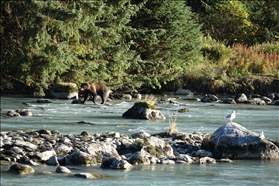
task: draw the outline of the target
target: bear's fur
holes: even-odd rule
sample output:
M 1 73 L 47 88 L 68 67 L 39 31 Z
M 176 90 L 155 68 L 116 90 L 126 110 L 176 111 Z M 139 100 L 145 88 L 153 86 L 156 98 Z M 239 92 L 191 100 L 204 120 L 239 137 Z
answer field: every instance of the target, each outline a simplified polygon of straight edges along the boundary
M 99 83 L 91 83 L 85 82 L 87 83 L 82 83 L 81 86 L 80 90 L 83 91 L 84 91 L 84 101 L 83 99 L 82 104 L 83 102 L 84 104 L 88 97 L 88 95 L 92 95 L 93 99 L 92 98 L 93 103 L 97 104 L 96 103 L 96 98 L 98 94 L 100 96 L 102 100 L 101 104 L 105 104 L 107 98 L 108 98 L 110 91 L 105 84 Z

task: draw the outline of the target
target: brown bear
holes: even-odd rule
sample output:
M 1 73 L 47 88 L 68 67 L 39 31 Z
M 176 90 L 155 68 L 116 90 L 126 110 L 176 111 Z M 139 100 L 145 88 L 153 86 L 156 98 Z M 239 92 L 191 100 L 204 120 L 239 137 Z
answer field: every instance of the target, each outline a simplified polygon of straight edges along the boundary
M 85 82 L 87 83 L 82 83 L 81 86 L 80 90 L 83 91 L 84 91 L 84 100 L 81 102 L 84 104 L 88 97 L 88 95 L 92 95 L 93 97 L 92 101 L 96 104 L 96 98 L 98 94 L 100 96 L 102 100 L 101 104 L 105 104 L 107 98 L 108 98 L 110 91 L 105 84 L 99 83 L 91 83 Z

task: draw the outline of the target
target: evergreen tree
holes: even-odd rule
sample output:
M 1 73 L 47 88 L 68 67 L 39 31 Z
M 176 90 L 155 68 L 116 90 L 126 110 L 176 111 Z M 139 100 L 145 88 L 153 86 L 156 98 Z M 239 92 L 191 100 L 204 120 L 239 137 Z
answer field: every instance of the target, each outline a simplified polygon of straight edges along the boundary
M 145 0 L 141 1 L 121 0 L 78 1 L 74 0 L 64 1 L 60 0 L 54 1 L 49 0 L 43 1 L 29 0 L 31 1 L 1 1 L 1 69 L 1 79 L 7 83 L 13 79 L 41 93 L 54 83 L 61 81 L 70 81 L 78 84 L 84 81 L 95 81 L 104 82 L 113 89 L 127 84 L 133 87 L 138 87 L 144 84 L 160 87 L 162 83 L 166 83 L 185 71 L 187 65 L 200 59 L 199 48 L 201 33 L 197 24 L 193 22 L 191 10 L 183 5 L 183 1 L 161 1 Z
M 144 5 L 132 19 L 131 24 L 136 30 L 133 40 L 134 41 L 133 48 L 137 53 L 138 57 L 135 64 L 129 69 L 150 86 L 160 88 L 162 84 L 164 84 L 182 74 L 187 70 L 187 65 L 194 63 L 200 60 L 201 55 L 200 52 L 201 37 L 200 26 L 193 21 L 193 15 L 188 7 L 185 6 L 184 1 L 171 1 L 152 0 L 148 1 L 143 1 Z
M 3 16 L 1 20 L 1 37 L 3 35 L 1 51 L 1 66 L 10 66 L 0 75 L 4 77 L 4 73 L 12 74 L 7 70 L 16 69 L 15 78 L 34 88 L 37 87 L 40 92 L 51 84 L 57 81 L 74 81 L 77 83 L 84 81 L 105 81 L 113 84 L 118 83 L 122 83 L 122 78 L 125 77 L 124 71 L 129 67 L 128 59 L 133 58 L 133 54 L 129 49 L 129 42 L 127 42 L 125 34 L 129 32 L 129 28 L 125 27 L 136 8 L 131 5 L 128 0 L 114 1 L 78 1 L 73 0 L 69 1 L 5 1 L 1 3 L 1 13 Z M 8 53 L 12 54 L 10 56 L 6 55 Z M 10 61 L 15 61 L 10 65 Z
M 249 13 L 249 18 L 254 25 L 254 37 L 250 39 L 255 43 L 271 42 L 279 40 L 279 1 L 273 0 L 264 0 L 266 1 L 258 0 L 249 1 L 251 0 L 246 0 L 244 1 L 243 1 L 247 8 Z

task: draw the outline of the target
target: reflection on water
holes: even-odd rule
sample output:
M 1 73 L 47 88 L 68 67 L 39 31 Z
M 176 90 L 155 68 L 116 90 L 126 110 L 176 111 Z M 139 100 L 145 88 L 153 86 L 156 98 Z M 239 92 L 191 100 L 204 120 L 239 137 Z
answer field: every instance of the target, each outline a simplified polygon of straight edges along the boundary
M 208 104 L 194 101 L 190 101 L 178 99 L 184 105 L 162 104 L 157 106 L 160 111 L 165 115 L 167 119 L 163 121 L 151 121 L 122 118 L 122 114 L 132 106 L 135 102 L 118 100 L 108 103 L 111 105 L 99 106 L 87 101 L 85 105 L 77 105 L 71 104 L 71 100 L 52 100 L 53 103 L 47 104 L 42 104 L 36 103 L 37 98 L 31 98 L 20 96 L 1 96 L 1 114 L 6 114 L 7 111 L 13 109 L 28 109 L 33 113 L 33 117 L 21 117 L 1 119 L 1 131 L 19 130 L 40 130 L 38 129 L 58 130 L 64 134 L 79 134 L 83 131 L 87 131 L 93 134 L 96 133 L 114 131 L 129 135 L 141 131 L 145 131 L 151 134 L 168 130 L 169 122 L 168 117 L 176 118 L 177 126 L 179 131 L 192 133 L 196 131 L 212 133 L 221 126 L 226 123 L 225 116 L 235 109 L 236 113 L 236 117 L 234 121 L 255 132 L 259 133 L 263 131 L 266 137 L 275 140 L 279 140 L 279 122 L 278 120 L 279 110 L 277 106 L 265 106 L 241 104 L 232 105 L 213 103 Z M 34 175 L 22 176 L 7 174 L 8 166 L 1 166 L 1 185 L 49 185 L 49 180 L 52 180 L 51 185 L 67 185 L 71 186 L 83 184 L 92 185 L 160 185 L 260 185 L 278 185 L 278 162 L 264 161 L 236 161 L 230 164 L 199 165 L 195 164 L 157 165 L 144 165 L 136 166 L 130 171 L 120 171 L 101 169 L 97 166 L 87 167 L 77 167 L 80 171 L 107 175 L 108 178 L 97 180 L 86 180 L 58 175 L 54 173 L 56 167 L 48 166 L 43 166 L 35 167 L 36 172 Z M 187 108 L 191 112 L 180 113 L 176 111 L 182 108 Z M 81 121 L 89 122 L 89 124 L 77 123 Z M 53 174 L 44 174 L 44 172 L 50 172 Z M 23 102 L 28 103 L 28 105 L 21 103 Z

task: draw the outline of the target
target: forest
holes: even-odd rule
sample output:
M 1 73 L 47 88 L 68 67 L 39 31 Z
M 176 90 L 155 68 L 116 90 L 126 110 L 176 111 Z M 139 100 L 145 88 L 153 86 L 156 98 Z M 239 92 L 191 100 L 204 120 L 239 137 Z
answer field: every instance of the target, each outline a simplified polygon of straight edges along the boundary
M 239 91 L 254 93 L 261 91 L 279 91 L 279 1 L 271 0 L 139 0 L 14 0 L 3 0 L 1 4 L 1 24 L 0 28 L 1 40 L 1 91 L 38 92 L 42 97 L 47 89 L 55 83 L 64 82 L 72 82 L 79 85 L 83 82 L 101 82 L 107 84 L 110 89 L 116 90 L 128 87 L 135 91 L 144 87 L 159 91 L 174 91 L 178 88 L 189 88 L 199 91 L 235 93 Z

